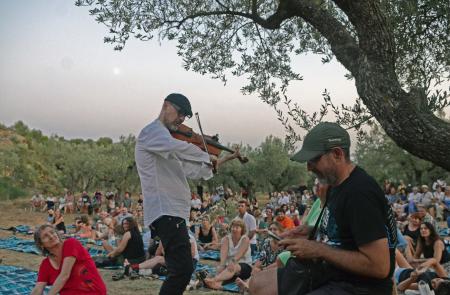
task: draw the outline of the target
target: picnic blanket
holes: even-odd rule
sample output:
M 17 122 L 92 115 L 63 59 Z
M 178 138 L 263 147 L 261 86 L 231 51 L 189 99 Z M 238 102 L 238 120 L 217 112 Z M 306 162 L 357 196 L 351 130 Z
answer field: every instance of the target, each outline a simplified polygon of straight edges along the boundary
M 30 235 L 34 232 L 30 226 L 26 225 L 17 225 L 19 226 L 8 227 L 10 228 L 5 228 L 1 227 L 0 229 L 4 230 L 13 231 L 14 233 L 18 233 Z
M 0 265 L 0 294 L 7 295 L 26 294 L 30 294 L 34 286 L 37 279 L 37 273 L 33 271 L 24 268 L 13 266 L 4 265 Z M 47 287 L 44 293 L 45 295 L 49 290 L 49 288 Z
M 205 251 L 199 251 L 199 255 L 200 259 L 211 260 L 216 261 L 220 261 L 220 251 L 216 250 L 207 250 Z M 252 262 L 255 262 L 259 257 L 259 252 L 252 256 Z
M 42 254 L 37 248 L 33 240 L 21 239 L 13 236 L 6 239 L 0 239 L 0 248 L 5 249 L 12 250 L 20 252 L 36 254 Z M 104 250 L 91 247 L 88 251 L 91 257 L 100 256 L 106 256 L 107 252 Z
M 40 252 L 35 245 L 34 241 L 32 240 L 21 239 L 14 236 L 13 236 L 6 239 L 0 239 L 0 249 L 5 249 L 12 250 L 20 252 L 36 254 L 40 255 Z
M 200 251 L 199 254 L 200 259 L 212 260 L 216 261 L 220 261 L 220 251 L 214 250 L 207 250 L 205 251 Z

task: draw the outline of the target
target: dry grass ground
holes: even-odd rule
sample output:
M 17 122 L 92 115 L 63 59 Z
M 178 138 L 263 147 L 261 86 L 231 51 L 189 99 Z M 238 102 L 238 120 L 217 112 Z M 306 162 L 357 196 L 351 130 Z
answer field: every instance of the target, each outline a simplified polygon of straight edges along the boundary
M 20 224 L 29 225 L 38 225 L 45 222 L 46 214 L 39 212 L 30 212 L 28 202 L 23 200 L 17 200 L 13 202 L 0 202 L 1 213 L 0 216 L 0 227 L 6 227 L 15 226 Z M 108 294 L 115 295 L 129 295 L 152 294 L 157 294 L 161 285 L 161 281 L 152 279 L 142 279 L 131 281 L 127 279 L 119 281 L 112 281 L 111 276 L 116 271 L 108 270 L 99 270 L 107 286 Z M 43 257 L 41 256 L 13 251 L 0 249 L 0 256 L 3 265 L 11 265 L 23 267 L 37 271 Z M 202 288 L 194 291 L 185 292 L 185 294 L 191 294 L 196 295 L 200 294 L 209 295 L 217 295 L 232 294 L 227 292 L 218 292 Z M 0 238 L 6 238 L 12 235 L 11 231 L 0 230 Z M 64 217 L 67 224 L 71 223 L 74 220 L 72 214 Z M 26 238 L 30 239 L 33 237 L 17 234 L 22 238 Z

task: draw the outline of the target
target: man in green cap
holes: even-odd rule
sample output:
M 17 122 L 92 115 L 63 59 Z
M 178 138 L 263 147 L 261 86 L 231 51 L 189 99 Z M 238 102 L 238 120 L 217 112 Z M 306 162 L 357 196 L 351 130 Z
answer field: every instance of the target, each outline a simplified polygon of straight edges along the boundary
M 336 123 L 322 122 L 311 129 L 305 137 L 300 151 L 293 156 L 292 160 L 307 163 L 307 169 L 316 175 L 320 183 L 324 185 L 327 202 L 319 227 L 318 233 L 315 240 L 304 239 L 310 229 L 302 225 L 284 234 L 280 244 L 290 251 L 294 257 L 290 258 L 284 268 L 275 270 L 257 273 L 250 283 L 251 294 L 305 294 L 300 292 L 301 280 L 302 260 L 322 261 L 322 282 L 312 284 L 313 291 L 307 294 L 392 294 L 392 275 L 394 269 L 396 238 L 396 226 L 394 218 L 383 192 L 375 180 L 362 169 L 354 165 L 350 159 L 350 138 L 348 132 Z

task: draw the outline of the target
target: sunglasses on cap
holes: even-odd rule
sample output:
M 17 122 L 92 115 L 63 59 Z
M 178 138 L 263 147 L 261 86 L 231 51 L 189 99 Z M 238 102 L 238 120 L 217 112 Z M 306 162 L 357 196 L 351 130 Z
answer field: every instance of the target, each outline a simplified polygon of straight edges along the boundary
M 184 116 L 188 118 L 191 118 L 191 115 L 187 114 L 184 110 L 177 105 L 171 102 L 170 103 L 174 108 L 177 112 L 179 116 Z

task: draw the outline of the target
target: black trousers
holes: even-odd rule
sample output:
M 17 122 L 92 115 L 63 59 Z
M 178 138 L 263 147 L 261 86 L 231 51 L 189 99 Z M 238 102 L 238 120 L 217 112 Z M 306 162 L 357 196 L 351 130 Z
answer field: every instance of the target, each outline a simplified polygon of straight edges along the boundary
M 159 294 L 162 295 L 174 295 L 183 294 L 187 285 L 188 285 L 192 274 L 194 270 L 190 242 L 185 220 L 179 217 L 167 216 L 162 216 L 152 223 L 150 227 L 154 234 L 159 237 L 164 249 L 164 256 L 168 273 L 168 275 L 161 288 Z

